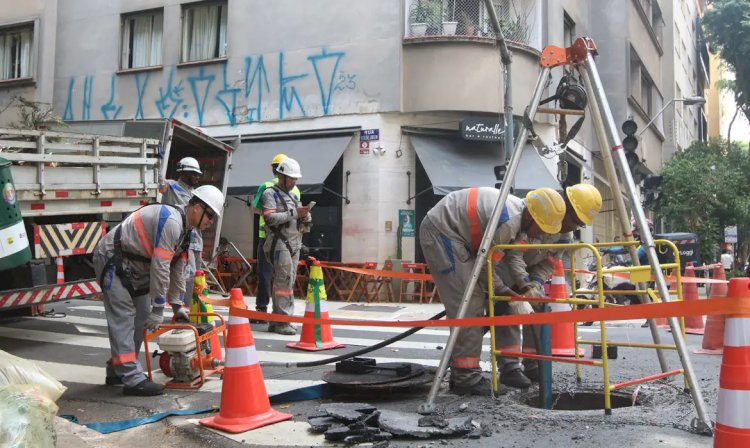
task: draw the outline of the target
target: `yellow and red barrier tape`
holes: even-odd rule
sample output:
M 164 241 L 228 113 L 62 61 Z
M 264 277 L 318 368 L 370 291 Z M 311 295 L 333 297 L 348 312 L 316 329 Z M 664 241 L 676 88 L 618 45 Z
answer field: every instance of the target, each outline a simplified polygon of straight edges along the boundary
M 393 327 L 467 327 L 553 324 L 570 322 L 609 321 L 705 315 L 750 315 L 750 298 L 717 297 L 703 300 L 687 301 L 677 301 L 666 303 L 654 303 L 642 305 L 632 305 L 613 308 L 598 308 L 574 311 L 539 313 L 534 314 L 437 320 L 383 321 L 336 319 L 318 319 L 265 313 L 230 307 L 230 316 L 235 316 L 269 321 L 318 325 L 325 325 Z

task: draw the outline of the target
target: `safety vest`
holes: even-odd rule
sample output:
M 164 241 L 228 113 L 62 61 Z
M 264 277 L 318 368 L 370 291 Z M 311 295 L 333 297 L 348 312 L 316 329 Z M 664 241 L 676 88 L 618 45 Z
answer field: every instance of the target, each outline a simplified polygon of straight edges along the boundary
M 259 189 L 255 197 L 259 199 L 254 201 L 254 206 L 260 203 L 260 198 L 266 189 L 272 187 L 278 183 L 278 178 L 274 178 L 273 181 L 268 181 L 263 183 Z M 261 213 L 259 220 L 259 225 L 258 236 L 261 240 L 266 238 L 266 230 L 265 219 Z M 299 190 L 296 185 L 291 191 L 299 200 L 301 203 L 301 194 Z M 259 206 L 254 208 L 260 208 Z

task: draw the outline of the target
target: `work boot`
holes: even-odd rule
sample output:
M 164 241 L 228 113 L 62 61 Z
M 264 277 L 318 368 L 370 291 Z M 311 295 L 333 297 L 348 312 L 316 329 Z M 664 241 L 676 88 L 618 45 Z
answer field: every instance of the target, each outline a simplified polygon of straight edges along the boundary
M 255 318 L 257 319 L 250 319 L 250 323 L 264 323 L 268 321 L 264 319 L 259 319 Z M 263 313 L 267 313 L 267 310 L 268 309 L 260 307 L 262 308 L 256 308 L 256 311 L 259 312 Z
M 526 378 L 535 383 L 539 383 L 540 380 L 539 375 L 539 369 L 537 368 L 525 368 L 524 374 Z
M 108 386 L 122 385 L 123 384 L 122 379 L 120 376 L 114 375 L 107 375 L 105 379 L 105 384 Z
M 275 332 L 275 329 L 277 324 L 274 322 L 269 322 L 267 330 L 269 332 Z
M 277 324 L 274 329 L 272 331 L 278 334 L 285 335 L 294 335 L 296 334 L 296 330 L 292 325 L 283 323 L 281 324 Z
M 151 382 L 146 379 L 139 383 L 135 386 L 125 386 L 123 390 L 123 395 L 136 396 L 153 396 L 160 395 L 164 393 L 164 385 L 156 383 Z
M 516 368 L 500 375 L 500 382 L 505 385 L 509 387 L 520 389 L 525 389 L 530 388 L 532 384 L 530 379 L 525 375 L 520 368 Z
M 467 386 L 461 384 L 457 384 L 451 380 L 449 383 L 449 390 L 458 395 L 465 395 L 488 396 L 492 393 L 492 386 L 491 382 L 488 378 L 482 377 L 479 381 L 474 384 Z M 502 387 L 499 394 L 503 394 Z

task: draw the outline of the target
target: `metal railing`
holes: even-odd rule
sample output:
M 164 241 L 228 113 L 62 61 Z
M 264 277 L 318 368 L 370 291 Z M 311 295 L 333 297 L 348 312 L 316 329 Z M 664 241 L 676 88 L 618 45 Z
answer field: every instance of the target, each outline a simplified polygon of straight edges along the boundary
M 483 0 L 408 0 L 407 5 L 407 25 L 406 36 L 412 38 L 440 36 L 481 37 L 494 39 L 495 34 Z M 506 40 L 528 45 L 530 41 L 535 24 L 536 14 L 536 0 L 492 0 Z
M 521 300 L 543 304 L 548 303 L 569 304 L 575 309 L 579 306 L 590 306 L 599 308 L 624 306 L 605 302 L 605 295 L 618 295 L 647 294 L 655 302 L 662 301 L 657 292 L 650 288 L 643 290 L 604 290 L 603 275 L 625 275 L 634 283 L 644 282 L 644 276 L 650 277 L 651 265 L 638 266 L 603 268 L 599 248 L 617 245 L 638 245 L 637 241 L 626 242 L 589 244 L 585 243 L 555 244 L 523 244 L 523 250 L 571 250 L 571 266 L 575 266 L 575 254 L 581 250 L 590 251 L 595 259 L 597 282 L 596 290 L 578 289 L 573 281 L 572 294 L 566 298 L 523 298 L 495 295 L 493 281 L 493 258 L 496 251 L 519 249 L 517 245 L 497 245 L 492 247 L 487 256 L 489 303 L 489 316 L 494 317 L 494 306 L 496 302 L 508 302 Z M 499 392 L 497 357 L 528 358 L 538 360 L 576 364 L 576 382 L 581 383 L 581 365 L 599 367 L 603 369 L 604 410 L 606 414 L 611 414 L 611 393 L 619 389 L 684 373 L 683 369 L 667 371 L 614 384 L 610 380 L 610 371 L 607 347 L 650 348 L 660 350 L 677 350 L 674 344 L 656 344 L 608 341 L 607 336 L 607 323 L 603 320 L 600 324 L 600 340 L 579 340 L 577 325 L 573 325 L 574 339 L 574 357 L 553 356 L 522 352 L 516 352 L 496 349 L 495 328 L 490 326 L 491 340 L 492 387 L 495 394 Z M 675 294 L 676 300 L 683 301 L 680 268 L 679 252 L 674 244 L 667 240 L 654 240 L 655 245 L 663 250 L 671 250 L 674 255 L 674 262 L 661 264 L 662 271 L 672 270 L 677 289 L 669 294 Z M 582 359 L 579 352 L 579 345 L 601 345 L 601 360 Z M 684 337 L 685 332 L 684 319 L 680 318 L 680 325 Z M 688 383 L 686 378 L 684 387 L 688 390 Z

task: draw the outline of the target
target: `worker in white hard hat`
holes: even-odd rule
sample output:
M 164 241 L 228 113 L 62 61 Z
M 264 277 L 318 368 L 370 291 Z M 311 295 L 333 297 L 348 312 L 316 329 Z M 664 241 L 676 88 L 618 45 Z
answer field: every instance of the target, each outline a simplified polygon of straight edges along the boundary
M 149 204 L 137 210 L 108 232 L 98 243 L 93 256 L 95 271 L 101 286 L 111 349 L 111 357 L 107 363 L 105 384 L 109 385 L 124 384 L 124 395 L 149 396 L 163 394 L 164 386 L 149 381 L 138 360 L 145 328 L 152 331 L 162 324 L 165 305 L 169 302 L 177 320 L 187 320 L 187 309 L 182 306 L 185 290 L 184 273 L 189 247 L 188 235 L 192 229 L 204 230 L 221 216 L 224 205 L 224 195 L 214 186 L 202 186 L 195 189 L 186 206 L 175 206 L 163 204 Z
M 448 318 L 456 318 L 478 254 L 481 241 L 499 196 L 498 189 L 481 187 L 450 192 L 429 211 L 420 226 L 420 244 L 442 302 L 445 306 Z M 502 209 L 497 228 L 492 238 L 492 245 L 505 244 L 520 244 L 529 238 L 538 238 L 542 233 L 554 234 L 559 233 L 565 213 L 565 204 L 560 194 L 550 188 L 541 188 L 528 193 L 525 200 L 509 195 Z M 450 389 L 458 394 L 489 395 L 491 390 L 491 381 L 483 375 L 479 364 L 485 328 L 481 327 L 462 328 L 451 355 L 451 366 Z M 482 317 L 488 307 L 488 277 L 486 272 L 480 275 L 464 317 Z M 494 293 L 498 295 L 510 295 L 510 289 L 493 270 Z M 497 252 L 496 263 L 507 263 L 502 252 Z M 518 301 L 513 303 L 514 307 L 528 306 L 528 302 Z
M 163 182 L 160 189 L 162 196 L 161 202 L 165 204 L 185 207 L 192 196 L 194 188 L 198 187 L 200 181 L 203 173 L 197 160 L 192 157 L 184 157 L 178 163 L 176 171 L 179 179 L 175 180 L 168 179 Z M 201 255 L 203 248 L 203 241 L 201 232 L 195 228 L 190 235 L 190 241 L 187 265 L 185 276 L 186 286 L 185 305 L 189 307 L 192 299 L 192 292 L 194 288 L 194 279 L 196 270 L 201 269 Z
M 272 289 L 273 313 L 291 316 L 294 312 L 294 289 L 300 252 L 302 245 L 302 235 L 298 227 L 300 223 L 312 221 L 309 208 L 301 205 L 300 198 L 294 192 L 297 181 L 303 176 L 297 160 L 286 158 L 277 167 L 278 182 L 263 192 L 261 204 L 268 234 L 264 246 L 264 254 L 273 265 L 273 285 Z M 293 335 L 297 331 L 291 324 L 270 322 L 267 330 L 284 335 Z
M 506 251 L 506 258 L 509 262 L 498 265 L 497 271 L 505 284 L 510 286 L 517 294 L 532 298 L 546 297 L 544 286 L 554 270 L 554 264 L 557 259 L 566 259 L 566 252 L 562 250 L 534 249 Z M 572 232 L 587 225 L 591 225 L 602 208 L 602 198 L 600 192 L 591 184 L 576 184 L 565 189 L 564 196 L 566 211 L 559 233 L 541 235 L 536 239 L 527 241 L 532 244 L 560 244 L 573 242 L 574 237 Z M 498 370 L 500 374 L 500 383 L 510 387 L 524 389 L 530 387 L 533 382 L 539 381 L 538 363 L 532 360 L 524 360 L 523 368 L 517 357 L 498 357 Z M 518 352 L 534 352 L 536 348 L 530 326 L 523 326 L 523 348 L 521 340 L 521 326 L 496 326 L 495 338 L 496 350 Z M 507 302 L 498 302 L 495 315 L 508 314 Z M 541 308 L 535 304 L 533 308 Z
M 257 265 L 258 285 L 256 297 L 256 311 L 263 312 L 267 312 L 268 305 L 270 301 L 271 291 L 271 283 L 273 276 L 273 267 L 270 261 L 266 258 L 264 250 L 267 232 L 266 226 L 261 203 L 262 196 L 266 189 L 272 187 L 278 183 L 278 179 L 276 171 L 280 163 L 287 159 L 287 154 L 279 153 L 274 156 L 271 162 L 271 168 L 274 178 L 260 185 L 251 205 L 255 213 L 259 215 L 258 235 L 257 258 Z M 293 186 L 291 193 L 301 200 L 301 194 L 297 186 Z M 258 319 L 251 322 L 258 323 Z

